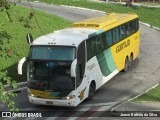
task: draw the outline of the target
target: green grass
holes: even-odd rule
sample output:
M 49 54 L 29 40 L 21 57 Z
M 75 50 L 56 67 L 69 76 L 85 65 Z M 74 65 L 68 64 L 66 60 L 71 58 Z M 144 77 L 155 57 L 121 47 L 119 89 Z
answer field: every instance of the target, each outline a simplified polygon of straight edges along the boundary
M 71 23 L 72 22 L 63 19 L 59 17 L 43 12 L 37 11 L 36 9 L 35 14 L 35 15 L 42 30 L 42 32 L 40 29 L 35 19 L 36 18 L 32 18 L 30 22 L 32 27 L 33 28 L 26 28 L 21 24 L 23 23 L 20 24 L 17 19 L 22 16 L 23 16 L 26 18 L 28 17 L 30 12 L 32 12 L 32 10 L 27 8 L 16 6 L 12 6 L 11 9 L 11 17 L 13 20 L 13 22 L 9 22 L 7 18 L 6 19 L 6 15 L 4 12 L 0 12 L 0 22 L 4 25 L 0 27 L 0 31 L 2 30 L 6 30 L 12 37 L 11 42 L 10 44 L 5 46 L 9 51 L 9 48 L 12 52 L 14 54 L 10 56 L 12 57 L 8 59 L 4 58 L 0 58 L 0 71 L 7 70 L 9 71 L 9 76 L 13 79 L 19 82 L 27 80 L 24 78 L 26 78 L 25 75 L 21 76 L 20 77 L 17 73 L 17 64 L 19 60 L 23 57 L 27 56 L 29 48 L 29 46 L 27 42 L 26 41 L 26 35 L 27 33 L 31 33 L 32 34 L 34 39 L 38 37 L 43 35 L 44 34 L 42 33 L 47 34 L 54 31 L 55 30 L 64 28 L 68 27 Z
M 157 87 L 143 94 L 139 97 L 131 101 L 134 102 L 139 102 L 144 101 L 147 102 L 145 101 L 150 102 L 150 101 L 154 102 L 152 101 L 156 102 L 160 102 L 160 85 L 157 86 Z
M 150 24 L 154 26 L 160 27 L 160 21 L 159 23 L 160 17 L 160 9 L 158 8 L 153 8 L 137 7 L 132 7 L 132 8 L 120 5 L 111 4 L 101 3 L 93 2 L 82 0 L 40 0 L 38 1 L 44 2 L 49 4 L 64 5 L 75 6 L 87 8 L 99 10 L 103 11 L 107 13 L 111 13 L 113 12 L 120 13 L 124 13 L 133 12 L 137 14 L 139 16 L 140 20 L 140 21 Z M 30 0 L 33 1 L 35 0 Z

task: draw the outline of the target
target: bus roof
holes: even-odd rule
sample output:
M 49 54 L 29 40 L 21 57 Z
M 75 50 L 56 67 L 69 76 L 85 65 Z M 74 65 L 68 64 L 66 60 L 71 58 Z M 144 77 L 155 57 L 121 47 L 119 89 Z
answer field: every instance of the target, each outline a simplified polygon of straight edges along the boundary
M 75 46 L 77 47 L 80 43 L 86 39 L 93 33 L 97 32 L 97 30 L 96 29 L 86 28 L 68 28 L 60 30 L 54 32 L 40 37 L 35 40 L 34 40 L 32 45 L 54 45 L 69 46 Z
M 90 28 L 99 29 L 97 30 L 102 29 L 105 31 L 119 25 L 124 23 L 130 20 L 134 19 L 138 17 L 135 13 L 122 13 L 124 14 L 110 13 L 112 14 L 108 14 L 104 16 L 95 18 L 91 18 L 83 21 L 77 22 L 76 22 L 71 26 L 75 28 L 75 27 L 78 28 L 76 27 Z
M 33 45 L 53 45 L 70 46 L 75 46 L 77 47 L 82 41 L 86 40 L 86 39 L 101 33 L 109 29 L 113 28 L 126 22 L 136 18 L 138 17 L 137 15 L 133 13 L 128 13 L 122 14 L 110 13 L 112 14 L 108 14 L 105 16 L 95 18 L 91 18 L 80 22 L 75 22 L 72 26 L 72 28 L 68 28 L 60 30 L 54 32 L 40 37 L 33 41 Z

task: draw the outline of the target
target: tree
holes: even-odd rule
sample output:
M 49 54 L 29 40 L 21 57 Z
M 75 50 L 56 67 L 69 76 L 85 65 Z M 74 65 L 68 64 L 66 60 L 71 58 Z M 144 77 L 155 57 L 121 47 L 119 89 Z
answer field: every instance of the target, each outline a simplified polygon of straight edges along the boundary
M 5 92 L 4 84 L 6 84 L 13 88 L 16 88 L 17 86 L 16 81 L 12 80 L 9 76 L 8 78 L 8 72 L 6 71 L 0 71 L 0 101 L 2 101 L 2 102 L 7 104 L 7 105 L 11 112 L 12 111 L 18 111 L 18 109 L 15 105 L 15 102 L 10 99 L 16 96 L 16 94 L 11 91 Z M 12 52 L 11 50 L 7 50 L 5 47 L 5 44 L 10 44 L 12 38 L 13 37 L 6 32 L 8 31 L 2 30 L 0 28 L 0 58 L 4 58 L 8 59 L 11 56 Z M 0 0 L 0 12 L 5 12 L 6 14 L 7 19 L 11 22 L 12 22 L 12 21 L 9 10 L 10 8 L 10 4 L 12 3 L 10 3 L 6 0 Z M 0 27 L 3 26 L 3 25 L 0 20 Z

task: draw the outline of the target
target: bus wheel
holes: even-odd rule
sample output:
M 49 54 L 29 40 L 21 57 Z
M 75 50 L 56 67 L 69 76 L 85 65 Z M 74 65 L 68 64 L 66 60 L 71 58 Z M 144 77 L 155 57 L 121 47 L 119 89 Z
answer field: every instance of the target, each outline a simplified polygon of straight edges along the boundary
M 125 63 L 124 67 L 123 72 L 125 72 L 129 69 L 130 65 L 130 60 L 126 57 Z
M 95 92 L 95 86 L 93 82 L 90 84 L 89 90 L 89 94 L 87 99 L 88 101 L 93 99 Z
M 131 54 L 130 57 L 130 64 L 132 64 L 134 60 L 133 61 L 134 57 L 133 59 L 133 54 Z

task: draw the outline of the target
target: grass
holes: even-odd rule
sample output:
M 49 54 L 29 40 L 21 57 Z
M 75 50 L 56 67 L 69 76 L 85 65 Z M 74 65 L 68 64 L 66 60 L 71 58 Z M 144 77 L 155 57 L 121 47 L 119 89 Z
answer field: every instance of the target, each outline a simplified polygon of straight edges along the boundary
M 137 14 L 138 16 L 139 14 L 140 21 L 150 24 L 154 26 L 160 27 L 160 21 L 159 23 L 160 17 L 160 8 L 154 8 L 138 7 L 128 7 L 120 5 L 112 4 L 101 3 L 93 2 L 85 0 L 40 0 L 38 1 L 44 2 L 49 4 L 62 5 L 76 6 L 81 7 L 87 8 L 94 9 L 106 12 L 106 13 L 110 13 L 114 12 L 119 13 L 124 13 L 133 12 Z M 35 0 L 30 0 L 33 1 Z
M 26 81 L 26 79 L 25 75 L 21 76 L 20 77 L 17 73 L 17 62 L 23 57 L 27 56 L 29 48 L 29 46 L 27 42 L 26 41 L 26 35 L 27 33 L 31 33 L 33 36 L 33 38 L 38 38 L 36 37 L 41 36 L 44 34 L 42 33 L 47 34 L 56 30 L 68 27 L 71 23 L 72 22 L 63 19 L 59 17 L 43 12 L 41 12 L 37 10 L 35 11 L 35 15 L 38 21 L 39 25 L 38 27 L 38 25 L 34 17 L 32 18 L 30 22 L 32 27 L 30 28 L 25 28 L 22 23 L 18 22 L 19 17 L 24 16 L 22 17 L 27 18 L 32 10 L 30 9 L 18 6 L 12 6 L 11 9 L 11 17 L 13 21 L 14 22 L 9 22 L 7 18 L 6 19 L 6 15 L 4 12 L 0 12 L 0 23 L 4 25 L 0 27 L 0 31 L 2 30 L 6 30 L 12 37 L 11 42 L 10 44 L 5 46 L 8 50 L 11 50 L 13 54 L 12 53 L 11 58 L 5 59 L 7 58 L 0 58 L 0 71 L 7 70 L 8 70 L 9 74 L 9 75 L 12 79 L 18 81 L 16 82 Z M 39 27 L 40 25 L 42 32 Z
M 134 102 L 138 102 L 143 101 L 148 102 L 152 101 L 151 102 L 155 101 L 153 102 L 160 102 L 160 86 L 159 84 L 156 88 L 152 89 L 149 91 L 143 94 L 139 97 L 131 101 Z

